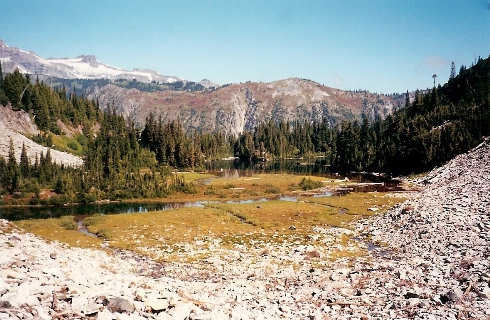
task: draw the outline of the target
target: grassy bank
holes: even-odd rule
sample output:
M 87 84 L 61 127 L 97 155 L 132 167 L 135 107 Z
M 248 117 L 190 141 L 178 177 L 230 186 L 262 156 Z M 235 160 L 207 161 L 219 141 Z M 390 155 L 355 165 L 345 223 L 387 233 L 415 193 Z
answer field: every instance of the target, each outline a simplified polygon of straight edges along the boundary
M 405 200 L 385 192 L 353 193 L 342 196 L 318 197 L 305 196 L 299 186 L 304 176 L 261 174 L 248 177 L 224 178 L 208 180 L 206 184 L 198 184 L 198 192 L 194 194 L 177 194 L 165 200 L 182 201 L 201 201 L 250 199 L 283 194 L 298 195 L 290 201 L 281 201 L 277 200 L 227 203 L 223 201 L 216 203 L 208 203 L 202 208 L 184 208 L 144 213 L 109 215 L 96 215 L 85 219 L 84 223 L 90 232 L 97 234 L 98 238 L 89 237 L 76 230 L 77 227 L 72 217 L 17 221 L 17 225 L 26 230 L 47 239 L 61 241 L 73 246 L 88 247 L 100 247 L 103 241 L 108 241 L 111 247 L 130 250 L 146 255 L 158 260 L 186 262 L 205 259 L 215 254 L 222 254 L 223 250 L 234 250 L 238 245 L 252 248 L 259 253 L 276 246 L 282 246 L 288 243 L 298 245 L 311 245 L 323 249 L 323 259 L 330 259 L 348 255 L 363 254 L 361 250 L 354 252 L 343 252 L 341 248 L 347 244 L 356 245 L 349 235 L 341 234 L 328 245 L 323 240 L 313 236 L 315 228 L 331 229 L 337 227 L 349 229 L 350 224 L 358 219 L 383 212 L 395 204 Z M 323 188 L 337 187 L 344 182 L 334 181 L 326 181 L 318 176 L 308 178 L 322 183 Z M 183 175 L 189 180 L 198 181 L 199 174 Z

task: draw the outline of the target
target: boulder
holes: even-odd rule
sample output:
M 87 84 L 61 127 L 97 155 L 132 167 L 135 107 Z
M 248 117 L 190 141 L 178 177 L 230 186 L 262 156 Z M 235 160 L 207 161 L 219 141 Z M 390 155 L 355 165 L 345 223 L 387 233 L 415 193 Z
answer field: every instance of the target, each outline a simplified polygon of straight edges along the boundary
M 115 312 L 120 313 L 132 313 L 135 309 L 134 305 L 129 301 L 125 299 L 121 298 L 112 298 L 110 299 L 109 300 L 109 304 L 107 305 L 107 309 L 112 312 L 115 313 Z

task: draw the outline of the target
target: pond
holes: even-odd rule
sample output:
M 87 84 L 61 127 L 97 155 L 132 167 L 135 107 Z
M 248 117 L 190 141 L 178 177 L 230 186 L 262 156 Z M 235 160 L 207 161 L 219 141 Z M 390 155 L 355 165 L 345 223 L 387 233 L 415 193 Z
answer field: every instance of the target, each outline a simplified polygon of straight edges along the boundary
M 13 221 L 27 219 L 52 218 L 69 215 L 76 216 L 86 216 L 96 214 L 108 214 L 141 213 L 153 211 L 175 209 L 185 207 L 203 207 L 205 202 L 196 201 L 198 202 L 178 203 L 173 202 L 151 203 L 122 203 L 92 204 L 57 206 L 30 206 L 8 207 L 0 207 L 0 218 Z
M 319 176 L 335 179 L 347 177 L 347 178 L 358 182 L 381 183 L 399 183 L 399 182 L 378 174 L 362 172 L 355 172 L 344 175 L 340 175 L 331 171 L 328 162 L 325 158 L 316 158 L 312 159 L 285 159 L 253 162 L 240 159 L 228 160 L 216 160 L 207 162 L 205 167 L 207 171 L 221 177 L 234 177 L 251 176 L 255 174 L 265 173 L 286 174 L 308 175 Z
M 230 160 L 219 160 L 211 161 L 206 163 L 206 170 L 213 172 L 228 172 L 241 174 L 246 176 L 261 173 L 287 173 L 300 174 L 321 175 L 323 176 L 332 174 L 325 158 L 317 158 L 308 160 L 302 159 L 287 159 L 253 162 L 240 159 Z

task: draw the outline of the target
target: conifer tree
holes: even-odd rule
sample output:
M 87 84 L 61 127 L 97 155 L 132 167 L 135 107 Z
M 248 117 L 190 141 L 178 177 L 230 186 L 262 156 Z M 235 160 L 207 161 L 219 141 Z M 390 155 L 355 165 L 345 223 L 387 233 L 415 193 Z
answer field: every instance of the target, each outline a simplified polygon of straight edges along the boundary
M 454 61 L 452 61 L 451 66 L 449 80 L 453 80 L 456 76 L 456 71 Z
M 29 166 L 30 166 L 29 162 L 29 158 L 28 158 L 25 146 L 25 145 L 23 142 L 22 150 L 20 158 L 20 169 L 22 177 L 26 178 L 27 177 L 29 176 Z
M 13 141 L 11 138 L 10 140 L 7 167 L 7 174 L 6 178 L 8 189 L 10 193 L 17 191 L 19 184 L 19 178 L 18 167 L 15 156 L 15 151 Z
M 6 95 L 13 108 L 18 110 L 22 108 L 22 103 L 21 105 L 23 95 L 29 84 L 29 79 L 22 75 L 20 71 L 17 68 L 14 72 L 4 77 L 3 82 L 3 87 Z

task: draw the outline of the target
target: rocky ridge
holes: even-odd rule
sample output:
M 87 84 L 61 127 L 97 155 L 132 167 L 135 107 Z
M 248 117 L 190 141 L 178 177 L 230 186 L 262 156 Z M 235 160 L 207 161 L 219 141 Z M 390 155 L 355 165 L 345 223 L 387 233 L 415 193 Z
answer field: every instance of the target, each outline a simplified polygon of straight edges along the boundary
M 389 210 L 386 214 L 359 221 L 352 229 L 334 228 L 315 228 L 311 236 L 322 240 L 327 248 L 329 238 L 347 234 L 355 237 L 369 252 L 369 256 L 334 260 L 328 267 L 315 267 L 316 248 L 306 245 L 285 246 L 273 245 L 253 260 L 263 262 L 251 266 L 247 250 L 229 250 L 227 262 L 219 255 L 193 264 L 157 263 L 129 252 L 111 252 L 67 247 L 55 242 L 48 242 L 23 232 L 4 220 L 0 221 L 0 273 L 0 319 L 96 318 L 101 319 L 386 319 L 490 319 L 490 251 L 490 144 L 488 140 L 469 153 L 463 154 L 414 182 L 419 184 L 421 191 L 413 194 L 408 201 Z M 279 264 L 272 259 L 281 257 L 297 264 Z
M 246 130 L 253 130 L 259 123 L 269 121 L 321 121 L 325 118 L 332 127 L 343 120 L 360 120 L 364 117 L 372 120 L 385 117 L 405 104 L 405 95 L 388 96 L 364 92 L 345 91 L 322 85 L 310 80 L 291 78 L 268 83 L 250 82 L 223 86 L 217 89 L 194 92 L 176 91 L 169 90 L 154 92 L 145 92 L 135 89 L 122 88 L 112 84 L 88 88 L 88 98 L 99 100 L 101 106 L 114 104 L 118 112 L 133 119 L 140 126 L 144 126 L 146 117 L 152 112 L 157 116 L 161 115 L 164 121 L 179 121 L 188 132 L 198 131 L 211 132 L 218 131 L 236 135 Z

